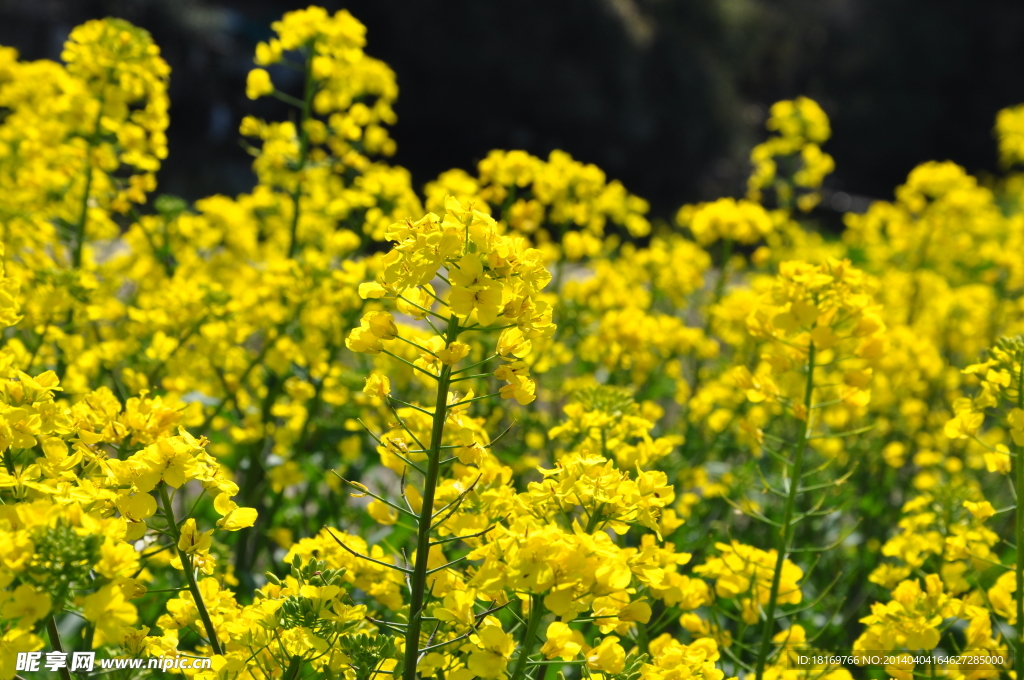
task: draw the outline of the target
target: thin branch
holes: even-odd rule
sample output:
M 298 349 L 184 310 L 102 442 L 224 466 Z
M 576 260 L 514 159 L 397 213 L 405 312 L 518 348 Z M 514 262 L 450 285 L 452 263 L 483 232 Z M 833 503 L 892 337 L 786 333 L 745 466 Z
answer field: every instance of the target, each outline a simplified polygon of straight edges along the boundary
M 355 483 L 341 476 L 337 471 L 332 469 L 331 472 L 342 481 L 363 494 L 368 495 L 377 500 L 402 513 L 411 517 L 418 521 L 418 516 L 413 513 L 382 497 L 374 493 L 364 486 Z
M 461 504 L 464 499 L 475 487 L 483 475 L 478 475 L 478 477 L 454 500 L 433 514 L 431 519 L 435 518 L 441 513 L 450 508 L 452 509 L 441 519 L 432 524 L 431 530 L 435 530 L 445 522 L 457 509 Z
M 503 521 L 508 517 L 506 515 L 484 530 L 473 534 L 461 536 L 453 536 L 441 539 L 431 542 L 431 546 L 439 545 L 460 540 L 465 540 L 484 536 L 499 525 Z
M 412 570 L 401 567 L 381 561 L 359 553 L 351 549 L 335 536 L 332 530 L 325 526 L 324 528 L 340 546 L 353 555 L 370 562 L 407 574 L 412 573 Z
M 429 575 L 445 570 L 468 559 L 468 556 L 462 556 L 444 565 L 427 570 L 426 574 Z

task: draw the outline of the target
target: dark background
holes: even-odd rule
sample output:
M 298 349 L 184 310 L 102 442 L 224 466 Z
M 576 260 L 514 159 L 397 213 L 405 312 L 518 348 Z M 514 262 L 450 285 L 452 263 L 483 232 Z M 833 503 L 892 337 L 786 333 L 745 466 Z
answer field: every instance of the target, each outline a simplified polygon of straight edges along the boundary
M 397 72 L 399 87 L 396 162 L 410 168 L 418 188 L 445 169 L 458 166 L 470 170 L 491 148 L 523 148 L 542 157 L 555 147 L 600 167 L 652 202 L 654 216 L 669 217 L 682 202 L 742 194 L 750 146 L 763 138 L 763 123 L 771 102 L 805 93 L 819 101 L 832 119 L 834 136 L 826 146 L 838 165 L 827 187 L 856 196 L 887 198 L 915 164 L 929 159 L 953 160 L 980 174 L 998 170 L 992 128 L 997 109 L 1024 101 L 1024 3 L 1017 0 L 406 0 L 323 1 L 329 11 L 344 6 L 368 26 L 368 53 L 387 61 Z M 161 190 L 190 198 L 249 190 L 254 180 L 236 130 L 243 114 L 284 117 L 286 108 L 274 101 L 249 102 L 243 93 L 255 43 L 270 36 L 269 24 L 286 11 L 307 3 L 269 0 L 0 0 L 0 43 L 17 47 L 25 59 L 56 58 L 72 26 L 93 17 L 120 16 L 150 30 L 172 67 L 170 157 L 161 172 Z

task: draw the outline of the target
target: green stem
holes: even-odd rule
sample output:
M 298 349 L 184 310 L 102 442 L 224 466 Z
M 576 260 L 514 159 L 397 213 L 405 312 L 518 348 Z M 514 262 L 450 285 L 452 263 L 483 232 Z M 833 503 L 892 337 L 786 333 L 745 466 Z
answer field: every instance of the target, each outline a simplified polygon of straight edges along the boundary
M 522 648 L 518 657 L 510 680 L 522 680 L 524 674 L 526 669 L 528 658 L 534 645 L 540 623 L 543 615 L 542 610 L 542 597 L 536 594 L 531 596 L 530 605 L 530 611 L 527 623 L 526 632 L 522 644 Z
M 76 228 L 76 240 L 73 255 L 73 268 L 78 269 L 81 265 L 83 249 L 86 235 L 86 226 L 88 217 L 89 197 L 91 192 L 93 167 L 92 162 L 92 152 L 95 145 L 95 138 L 99 135 L 103 109 L 105 104 L 104 98 L 101 96 L 99 111 L 96 118 L 93 135 L 90 139 L 86 151 L 86 177 L 79 219 Z
M 712 322 L 711 308 L 715 306 L 720 302 L 723 295 L 728 278 L 728 267 L 733 251 L 734 244 L 730 238 L 723 241 L 723 258 L 720 267 L 719 275 L 716 281 L 711 301 L 708 307 L 704 331 L 706 335 L 710 333 Z
M 723 256 L 720 266 L 720 271 L 713 290 L 712 297 L 706 309 L 706 318 L 703 330 L 705 336 L 710 336 L 713 319 L 712 309 L 719 304 L 724 293 L 728 277 L 728 267 L 733 251 L 734 245 L 732 239 L 724 239 L 723 244 Z M 700 372 L 703 366 L 703 360 L 695 354 L 693 365 L 693 378 L 692 393 L 696 393 L 700 382 Z M 688 436 L 693 433 L 687 432 Z
M 306 63 L 305 75 L 304 96 L 299 124 L 299 133 L 300 153 L 296 172 L 301 173 L 307 163 L 309 152 L 309 139 L 305 124 L 310 117 L 311 103 L 314 89 L 311 63 L 315 53 L 315 45 L 311 43 L 309 47 L 310 53 Z M 288 251 L 288 258 L 293 258 L 298 245 L 297 232 L 300 213 L 300 201 L 302 193 L 302 186 L 301 177 L 296 176 L 296 187 L 292 192 L 293 214 L 290 229 L 290 237 Z
M 647 624 L 637 622 L 637 646 L 639 647 L 640 653 L 647 653 L 649 649 L 649 637 Z
M 1020 495 L 1024 492 L 1024 447 L 1014 444 L 1015 490 L 1016 504 L 1015 530 L 1017 555 L 1015 562 L 1016 590 L 1016 606 L 1017 614 L 1015 628 L 1015 642 L 1014 647 L 1015 655 L 1014 664 L 1015 668 L 1021 669 L 1024 661 L 1024 562 L 1021 558 L 1021 551 L 1024 544 L 1024 504 Z M 1017 408 L 1024 409 L 1024 353 L 1018 353 L 1018 359 L 1020 366 L 1018 374 L 1018 389 Z
M 180 539 L 180 531 L 173 514 L 172 506 L 166 488 L 166 483 L 159 484 L 160 495 L 169 529 L 175 542 L 175 546 L 182 564 L 189 590 L 192 595 L 207 634 L 208 639 L 215 654 L 220 655 L 224 653 L 217 637 L 215 629 L 197 584 L 189 555 L 178 546 Z
M 302 664 L 302 656 L 296 655 L 291 657 L 290 663 L 283 676 L 282 676 L 284 680 L 296 680 L 299 676 Z
M 55 617 L 50 615 L 46 625 L 51 645 L 54 651 L 63 653 L 64 651 L 59 635 Z M 62 680 L 72 680 L 68 667 L 66 665 L 58 670 Z
M 768 602 L 765 610 L 766 618 L 760 648 L 757 656 L 755 679 L 762 680 L 775 626 L 775 616 L 783 566 L 792 541 L 792 528 L 791 523 L 803 471 L 804 459 L 809 437 L 813 398 L 816 349 L 813 342 L 809 342 L 807 372 L 804 401 L 805 412 L 790 475 L 790 487 L 786 500 L 780 532 L 776 563 Z
M 92 159 L 92 152 L 96 145 L 96 140 L 100 134 L 103 111 L 105 104 L 105 91 L 99 96 L 99 107 L 93 127 L 93 134 L 89 137 L 86 149 L 85 182 L 78 221 L 75 227 L 75 241 L 72 253 L 72 264 L 74 270 L 81 267 L 88 215 L 89 201 L 92 185 L 93 166 Z M 59 344 L 54 344 L 57 351 L 57 375 L 64 376 L 66 365 Z M 65 332 L 70 328 L 74 320 L 74 307 L 69 304 L 64 326 Z
M 451 365 L 443 365 L 438 380 L 428 457 L 428 464 L 425 477 L 421 509 L 419 517 L 415 563 L 410 583 L 410 597 L 409 620 L 405 638 L 405 649 L 403 675 L 403 680 L 416 680 L 416 667 L 418 662 L 423 612 L 425 604 L 425 596 L 435 492 L 439 476 L 444 426 L 446 418 L 448 393 L 452 374 Z M 449 344 L 457 339 L 460 330 L 456 315 L 450 315 L 445 340 Z
M 246 507 L 256 507 L 258 520 L 255 526 L 241 530 L 235 548 L 235 573 L 239 575 L 240 584 L 247 595 L 251 595 L 255 588 L 255 584 L 252 578 L 252 567 L 260 550 L 260 542 L 258 538 L 267 524 L 259 519 L 266 516 L 266 492 L 262 491 L 266 477 L 266 467 L 261 455 L 264 448 L 264 439 L 250 445 L 248 453 L 248 464 L 240 491 L 239 503 Z M 261 423 L 271 422 L 271 411 L 275 401 L 283 388 L 283 382 L 271 371 L 266 382 L 267 390 L 261 406 Z
M 602 517 L 603 503 L 599 503 L 593 510 L 589 518 L 584 532 L 589 535 L 593 533 L 597 528 L 598 524 L 602 521 Z

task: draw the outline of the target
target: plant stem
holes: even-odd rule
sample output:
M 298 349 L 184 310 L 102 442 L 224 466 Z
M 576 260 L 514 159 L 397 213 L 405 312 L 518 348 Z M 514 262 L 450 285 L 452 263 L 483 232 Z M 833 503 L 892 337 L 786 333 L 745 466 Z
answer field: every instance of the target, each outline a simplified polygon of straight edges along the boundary
M 309 149 L 309 139 L 305 124 L 310 117 L 311 101 L 313 94 L 312 62 L 315 52 L 315 44 L 310 44 L 309 49 L 310 53 L 306 63 L 305 75 L 304 96 L 299 124 L 299 135 L 300 153 L 296 172 L 301 173 L 304 169 L 308 159 Z M 290 229 L 290 239 L 287 256 L 293 258 L 298 245 L 297 232 L 300 213 L 300 201 L 302 193 L 302 178 L 297 176 L 295 189 L 292 194 L 293 214 Z
M 302 656 L 296 655 L 291 657 L 289 665 L 285 671 L 283 676 L 284 680 L 296 680 L 300 674 L 302 663 Z
M 804 400 L 805 413 L 790 475 L 790 486 L 786 501 L 780 530 L 776 561 L 769 598 L 765 612 L 766 618 L 760 647 L 757 658 L 755 680 L 762 680 L 775 626 L 775 616 L 783 566 L 792 541 L 792 528 L 791 523 L 803 470 L 805 452 L 809 439 L 812 411 L 816 350 L 813 342 L 809 342 L 807 372 Z
M 511 680 L 522 680 L 526 667 L 527 661 L 533 647 L 542 616 L 542 600 L 541 596 L 534 594 L 530 600 L 530 611 L 526 629 L 525 636 L 522 642 L 522 647 L 512 674 Z
M 215 629 L 197 584 L 189 555 L 177 545 L 180 540 L 180 531 L 173 514 L 172 506 L 164 483 L 159 484 L 160 495 L 169 529 L 175 542 L 175 547 L 179 555 L 188 585 L 188 588 L 192 595 L 204 626 L 209 641 L 214 653 L 219 655 L 223 654 L 223 650 L 218 640 Z
M 65 652 L 60 639 L 55 617 L 51 615 L 48 619 L 46 625 L 52 648 L 58 652 Z M 58 670 L 62 680 L 72 680 L 68 667 L 66 665 Z
M 717 278 L 710 303 L 707 309 L 707 317 L 704 330 L 705 336 L 710 333 L 713 318 L 711 312 L 711 308 L 717 305 L 723 296 L 728 278 L 728 268 L 729 262 L 732 256 L 734 245 L 732 239 L 724 239 L 723 244 L 723 255 L 718 278 Z
M 105 101 L 105 96 L 101 93 L 99 100 L 99 107 L 93 127 L 93 133 L 88 142 L 86 153 L 85 183 L 79 219 L 76 225 L 76 239 L 73 254 L 73 268 L 78 269 L 81 265 L 83 249 L 86 235 L 86 226 L 88 218 L 89 198 L 92 186 L 93 164 L 92 153 L 101 130 L 101 123 Z
M 410 602 L 408 627 L 406 631 L 403 676 L 404 680 L 415 680 L 419 651 L 423 611 L 425 604 L 425 595 L 435 492 L 439 475 L 444 427 L 447 411 L 447 402 L 452 370 L 451 365 L 443 365 L 438 381 L 428 456 L 428 463 L 424 484 L 421 511 L 419 516 L 415 564 L 410 584 Z M 445 336 L 446 345 L 456 340 L 460 330 L 457 318 L 453 313 L 449 318 Z
M 1015 455 L 1014 459 L 1015 485 L 1015 524 L 1016 556 L 1015 565 L 1016 587 L 1016 616 L 1014 650 L 1015 654 L 1014 665 L 1018 670 L 1018 676 L 1024 662 L 1024 562 L 1021 558 L 1021 551 L 1024 544 L 1024 506 L 1021 496 L 1024 491 L 1024 461 L 1022 457 L 1024 453 L 1024 448 L 1014 443 Z M 1024 409 L 1024 353 L 1019 353 L 1017 358 L 1020 365 L 1018 372 L 1018 386 L 1017 409 Z
M 719 274 L 715 283 L 711 299 L 706 308 L 706 319 L 703 331 L 705 336 L 710 336 L 713 320 L 712 309 L 719 304 L 724 293 L 728 278 L 728 267 L 733 251 L 734 245 L 732 239 L 724 239 L 722 259 L 719 269 Z M 694 353 L 693 368 L 693 383 L 691 387 L 692 393 L 696 393 L 700 383 L 700 372 L 703 366 L 703 360 Z M 687 437 L 692 439 L 692 432 L 688 431 Z

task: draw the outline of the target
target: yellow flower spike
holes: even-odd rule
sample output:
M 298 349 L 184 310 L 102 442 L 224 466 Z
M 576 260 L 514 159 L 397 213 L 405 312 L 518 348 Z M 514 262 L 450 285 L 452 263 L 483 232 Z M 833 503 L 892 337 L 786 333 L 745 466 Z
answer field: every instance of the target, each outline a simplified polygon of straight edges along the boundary
M 827 116 L 818 104 L 810 98 L 801 96 L 793 100 L 780 101 L 772 105 L 770 112 L 770 117 L 766 125 L 767 129 L 778 132 L 783 138 L 804 138 L 816 143 L 821 143 L 827 140 L 831 136 L 830 124 Z
M 1024 162 L 1024 105 L 1018 105 L 1000 110 L 997 115 L 995 129 L 998 140 L 1000 159 L 1003 165 L 1007 167 Z

